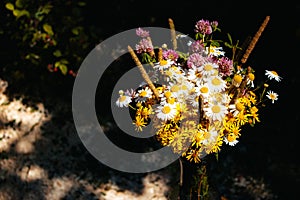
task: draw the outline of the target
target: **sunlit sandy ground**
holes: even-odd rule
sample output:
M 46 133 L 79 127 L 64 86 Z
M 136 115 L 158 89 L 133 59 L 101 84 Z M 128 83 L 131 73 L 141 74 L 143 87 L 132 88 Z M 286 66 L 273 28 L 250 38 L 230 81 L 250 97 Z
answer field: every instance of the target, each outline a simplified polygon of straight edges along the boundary
M 5 81 L 1 80 L 0 103 L 0 200 L 35 199 L 39 200 L 82 199 L 121 200 L 125 199 L 136 200 L 153 199 L 162 200 L 166 199 L 168 177 L 162 174 L 156 173 L 152 173 L 142 177 L 135 176 L 129 177 L 122 177 L 107 170 L 101 174 L 95 175 L 86 167 L 78 166 L 77 163 L 84 165 L 85 160 L 83 155 L 76 157 L 72 154 L 72 150 L 80 152 L 79 147 L 79 142 L 74 135 L 75 131 L 71 123 L 65 122 L 62 129 L 51 123 L 51 115 L 41 103 L 31 107 L 22 103 L 22 99 L 17 99 L 9 100 L 5 93 L 7 85 Z M 127 189 L 119 186 L 126 185 Z M 108 176 L 110 180 L 103 180 Z M 99 170 L 103 170 L 99 164 Z M 64 141 L 65 137 L 69 139 Z

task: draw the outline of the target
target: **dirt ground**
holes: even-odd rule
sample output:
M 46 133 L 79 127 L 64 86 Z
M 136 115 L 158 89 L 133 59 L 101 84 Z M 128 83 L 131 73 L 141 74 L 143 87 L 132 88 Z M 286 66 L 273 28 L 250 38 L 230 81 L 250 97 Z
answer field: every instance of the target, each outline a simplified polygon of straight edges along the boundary
M 125 199 L 140 200 L 146 200 L 150 199 L 163 200 L 167 198 L 169 175 L 167 171 L 145 174 L 122 174 L 110 169 L 93 159 L 84 148 L 76 134 L 72 121 L 67 120 L 62 123 L 57 123 L 53 117 L 57 113 L 49 113 L 42 103 L 37 104 L 34 106 L 29 106 L 22 103 L 22 99 L 9 100 L 5 92 L 7 86 L 7 82 L 1 80 L 0 109 L 0 200 L 16 200 L 20 199 L 37 200 L 83 199 L 112 200 L 121 200 Z

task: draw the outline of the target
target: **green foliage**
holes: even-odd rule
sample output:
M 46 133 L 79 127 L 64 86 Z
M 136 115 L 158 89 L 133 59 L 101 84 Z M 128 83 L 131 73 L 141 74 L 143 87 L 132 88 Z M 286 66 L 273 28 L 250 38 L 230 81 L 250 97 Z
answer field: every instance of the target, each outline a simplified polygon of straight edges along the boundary
M 35 66 L 53 72 L 59 71 L 64 75 L 75 75 L 83 59 L 86 54 L 96 42 L 96 38 L 84 27 L 84 19 L 83 9 L 87 2 L 81 1 L 63 1 L 55 0 L 51 1 L 39 0 L 35 1 L 29 0 L 6 0 L 1 3 L 5 10 L 4 16 L 6 21 L 0 25 L 0 34 L 7 38 L 7 45 L 13 46 L 17 51 L 17 55 L 14 55 L 15 59 L 13 63 L 7 63 L 6 67 L 17 66 Z

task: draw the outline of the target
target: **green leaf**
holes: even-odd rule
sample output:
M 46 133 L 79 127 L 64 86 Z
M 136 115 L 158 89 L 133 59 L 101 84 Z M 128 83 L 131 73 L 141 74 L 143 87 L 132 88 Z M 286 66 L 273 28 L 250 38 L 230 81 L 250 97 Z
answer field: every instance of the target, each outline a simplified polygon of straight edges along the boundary
M 17 17 L 19 17 L 21 11 L 17 9 L 14 9 L 13 11 L 13 15 Z
M 216 160 L 218 161 L 219 159 L 219 154 L 217 153 L 215 153 Z
M 14 5 L 11 3 L 6 3 L 5 7 L 9 10 L 13 11 L 14 9 Z
M 18 19 L 23 16 L 28 16 L 26 17 L 30 18 L 30 13 L 26 10 L 22 10 L 14 9 L 13 11 L 13 15 Z
M 40 56 L 36 54 L 32 53 L 30 53 L 26 55 L 25 58 L 26 59 L 31 60 L 32 59 L 36 59 L 36 60 L 40 59 Z
M 60 62 L 64 64 L 69 64 L 69 62 L 65 59 L 61 59 Z
M 227 47 L 232 48 L 233 46 L 227 42 L 224 42 L 224 45 Z
M 61 64 L 60 66 L 59 64 L 59 68 L 64 76 L 65 75 L 67 74 L 67 66 L 63 64 Z
M 50 35 L 54 35 L 54 33 L 52 29 L 52 26 L 48 24 L 43 24 L 43 30 Z
M 79 29 L 77 28 L 73 28 L 72 31 L 73 34 L 75 35 L 79 35 Z
M 30 13 L 26 10 L 21 10 L 18 17 L 16 18 L 20 18 L 21 16 L 25 16 L 29 18 L 30 18 Z
M 78 6 L 85 6 L 86 4 L 86 2 L 84 2 L 80 1 L 79 3 L 78 1 Z
M 232 38 L 230 34 L 228 33 L 227 35 L 230 42 L 232 45 Z
M 220 45 L 221 44 L 217 41 L 212 41 L 211 44 L 211 46 L 214 46 L 219 47 Z
M 69 62 L 65 59 L 61 59 L 60 61 L 56 61 L 54 65 L 54 66 L 59 68 L 62 73 L 62 74 L 66 75 L 68 70 L 67 65 Z
M 57 50 L 53 52 L 53 55 L 56 57 L 61 57 L 62 55 L 62 54 L 60 50 Z
M 22 8 L 23 8 L 23 5 L 22 0 L 16 0 L 15 5 L 17 6 L 15 7 Z

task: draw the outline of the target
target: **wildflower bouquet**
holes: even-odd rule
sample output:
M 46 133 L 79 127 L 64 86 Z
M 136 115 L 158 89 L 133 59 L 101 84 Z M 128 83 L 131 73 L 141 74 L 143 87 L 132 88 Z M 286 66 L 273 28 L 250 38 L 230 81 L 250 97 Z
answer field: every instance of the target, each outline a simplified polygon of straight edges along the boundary
M 253 126 L 260 121 L 259 114 L 260 108 L 265 106 L 265 100 L 274 103 L 278 98 L 278 94 L 269 88 L 268 81 L 280 81 L 281 77 L 274 71 L 265 69 L 266 81 L 260 84 L 256 83 L 255 76 L 255 70 L 250 66 L 244 67 L 246 62 L 258 39 L 269 21 L 269 16 L 267 16 L 246 50 L 237 45 L 232 45 L 232 37 L 228 34 L 229 42 L 213 39 L 214 32 L 221 32 L 217 21 L 200 20 L 195 23 L 195 40 L 186 42 L 190 52 L 181 52 L 177 50 L 178 42 L 185 35 L 176 35 L 174 23 L 169 19 L 173 48 L 163 44 L 156 48 L 152 44 L 150 32 L 142 28 L 137 28 L 136 33 L 140 40 L 136 45 L 134 50 L 128 45 L 129 52 L 140 70 L 145 80 L 138 89 L 119 90 L 120 95 L 116 102 L 118 107 L 129 107 L 137 131 L 142 131 L 152 120 L 152 125 L 155 130 L 157 140 L 164 146 L 170 146 L 175 153 L 179 153 L 189 161 L 199 163 L 202 157 L 208 154 L 217 153 L 221 150 L 222 145 L 226 144 L 232 146 L 236 145 L 241 135 L 242 127 L 248 125 Z M 238 61 L 237 50 L 245 50 L 242 58 Z M 151 64 L 152 70 L 146 72 L 142 64 Z M 232 49 L 231 58 L 229 58 L 223 48 Z

